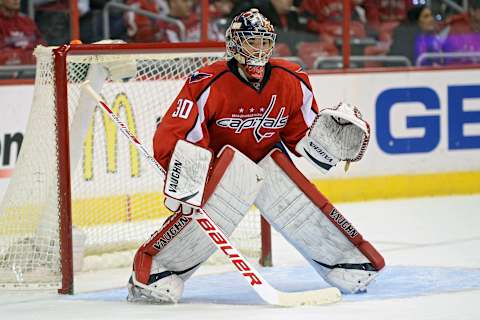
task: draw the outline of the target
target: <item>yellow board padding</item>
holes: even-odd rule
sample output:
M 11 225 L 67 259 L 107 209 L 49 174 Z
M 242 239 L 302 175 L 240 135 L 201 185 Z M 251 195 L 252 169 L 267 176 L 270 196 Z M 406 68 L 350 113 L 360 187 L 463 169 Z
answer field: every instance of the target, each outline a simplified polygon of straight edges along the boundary
M 480 193 L 480 171 L 427 174 L 353 178 L 349 179 L 313 180 L 314 185 L 333 203 L 403 198 L 468 194 Z M 74 199 L 72 203 L 73 225 L 80 227 L 87 227 L 112 224 L 116 223 L 145 221 L 168 217 L 172 213 L 163 206 L 164 197 L 161 191 L 155 192 L 138 193 L 131 195 L 121 195 L 82 199 Z M 35 232 L 47 208 L 46 204 L 26 204 L 16 207 L 4 208 L 0 218 L 0 234 L 6 235 L 17 234 L 26 234 Z
M 139 193 L 131 195 L 120 195 L 87 199 L 75 199 L 72 203 L 72 217 L 74 226 L 83 227 L 125 222 L 133 222 L 163 218 L 172 214 L 166 209 L 163 204 L 164 195 L 160 192 L 152 192 L 150 193 Z
M 170 216 L 173 213 L 164 207 L 164 197 L 162 192 L 157 192 L 155 193 L 143 193 L 132 195 L 130 198 L 130 203 L 131 221 L 139 221 L 156 219 Z
M 24 235 L 34 234 L 38 227 L 41 215 L 46 209 L 46 204 L 42 203 L 43 204 L 26 204 L 22 206 L 14 207 L 5 207 L 0 209 L 4 210 L 0 214 L 0 236 L 15 235 L 19 234 Z
M 452 195 L 480 193 L 480 172 L 451 172 L 451 173 L 387 176 L 324 180 L 318 179 L 311 182 L 333 203 L 363 201 L 385 199 L 406 198 L 432 196 Z M 135 222 L 168 217 L 172 213 L 163 206 L 163 194 L 159 192 L 152 192 L 99 198 L 78 200 L 73 200 L 73 222 L 75 226 L 83 227 L 131 221 Z
M 325 180 L 318 179 L 311 182 L 333 203 L 364 201 L 372 200 L 436 196 L 468 194 L 480 193 L 480 172 L 474 171 L 472 172 L 457 172 L 411 175 L 386 176 L 374 177 L 367 177 L 347 179 Z

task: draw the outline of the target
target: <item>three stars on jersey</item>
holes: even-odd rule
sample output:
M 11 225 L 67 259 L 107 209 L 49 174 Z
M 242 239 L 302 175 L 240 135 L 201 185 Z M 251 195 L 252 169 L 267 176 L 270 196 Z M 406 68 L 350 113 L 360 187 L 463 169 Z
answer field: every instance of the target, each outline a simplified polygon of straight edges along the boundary
M 255 112 L 255 108 L 253 107 L 252 107 L 249 109 L 247 110 L 251 113 L 254 113 Z M 239 108 L 239 113 L 244 113 L 245 109 L 242 107 Z M 259 112 L 263 113 L 265 110 L 265 108 L 261 107 L 260 109 L 259 107 Z

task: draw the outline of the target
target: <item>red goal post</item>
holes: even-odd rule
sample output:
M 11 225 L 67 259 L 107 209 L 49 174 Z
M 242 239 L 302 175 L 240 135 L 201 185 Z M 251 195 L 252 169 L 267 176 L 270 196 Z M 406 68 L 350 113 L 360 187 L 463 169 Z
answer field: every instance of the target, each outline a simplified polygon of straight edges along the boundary
M 150 146 L 157 119 L 161 118 L 183 84 L 184 79 L 200 67 L 224 57 L 225 43 L 202 43 L 154 44 L 113 44 L 67 45 L 56 48 L 40 48 L 36 49 L 37 65 L 34 99 L 22 149 L 10 185 L 0 206 L 0 287 L 41 288 L 58 288 L 59 293 L 73 293 L 73 270 L 90 270 L 101 267 L 129 265 L 136 247 L 161 225 L 168 213 L 163 207 L 161 183 L 124 139 L 96 109 L 95 104 L 80 92 L 79 84 L 88 78 L 93 86 L 146 145 Z M 269 226 L 253 207 L 231 239 L 250 257 L 258 257 L 262 265 L 271 265 L 271 243 Z M 113 79 L 103 66 L 114 63 L 135 64 L 136 75 L 124 80 Z M 22 219 L 29 223 L 17 225 Z

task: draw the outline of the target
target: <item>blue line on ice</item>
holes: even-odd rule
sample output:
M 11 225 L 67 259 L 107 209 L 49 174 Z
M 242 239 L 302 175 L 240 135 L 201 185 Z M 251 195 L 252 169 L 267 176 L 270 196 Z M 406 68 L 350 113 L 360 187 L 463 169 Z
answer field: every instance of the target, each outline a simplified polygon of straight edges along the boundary
M 344 295 L 343 300 L 348 301 L 373 300 L 410 297 L 456 291 L 475 289 L 480 289 L 480 269 L 468 268 L 399 266 L 387 266 L 377 278 L 375 282 L 370 285 L 367 293 L 359 294 Z M 264 303 L 246 283 L 236 271 L 224 273 L 196 276 L 187 281 L 181 303 L 237 304 L 256 305 Z M 328 286 L 315 272 L 311 267 L 307 266 L 299 267 L 278 267 L 261 269 L 261 273 L 276 288 L 285 291 L 297 291 L 318 289 Z M 120 301 L 125 300 L 127 292 L 126 288 L 77 294 L 64 299 L 87 300 Z

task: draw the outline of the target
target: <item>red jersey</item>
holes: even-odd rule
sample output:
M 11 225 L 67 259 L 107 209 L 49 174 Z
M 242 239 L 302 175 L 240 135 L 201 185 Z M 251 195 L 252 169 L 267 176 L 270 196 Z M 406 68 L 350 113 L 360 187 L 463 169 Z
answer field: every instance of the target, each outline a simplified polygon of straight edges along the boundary
M 132 11 L 133 12 L 127 12 L 123 15 L 126 21 L 127 29 L 127 33 L 131 40 L 137 42 L 149 42 L 156 41 L 155 34 L 159 30 L 156 30 L 156 20 L 150 18 L 145 16 L 136 14 Z M 152 12 L 157 14 L 164 13 L 164 8 L 160 5 L 158 1 L 154 0 L 127 0 L 127 4 L 137 8 Z
M 399 22 L 403 21 L 406 17 L 407 12 L 413 5 L 412 0 L 365 0 L 364 5 L 366 12 L 368 22 L 373 25 L 379 25 L 380 23 L 391 22 Z
M 0 10 L 0 64 L 34 64 L 33 50 L 38 44 L 47 44 L 42 38 L 40 33 L 34 22 L 28 17 L 19 13 L 12 16 L 6 16 Z
M 303 0 L 299 9 L 307 16 L 307 28 L 311 31 L 320 33 L 324 40 L 329 41 L 329 37 L 337 38 L 342 36 L 343 6 L 343 0 Z M 352 1 L 351 10 L 352 17 L 351 26 L 351 35 L 354 37 L 365 37 L 366 35 L 365 26 L 358 16 L 355 16 L 355 6 Z
M 174 43 L 179 42 L 199 42 L 201 37 L 201 26 L 200 21 L 197 15 L 192 15 L 185 19 L 174 18 L 181 22 L 185 28 L 184 40 L 182 38 L 180 28 L 176 24 L 164 21 L 158 21 L 155 27 L 158 31 L 155 36 L 157 41 Z M 224 31 L 221 31 L 216 24 L 210 23 L 208 27 L 208 39 L 211 41 L 225 41 Z
M 19 13 L 12 16 L 6 16 L 0 10 L 0 48 L 2 49 L 6 48 L 33 49 L 39 44 L 45 44 L 45 43 L 35 23 L 29 17 Z
M 267 155 L 281 139 L 293 153 L 296 145 L 305 134 L 312 123 L 318 111 L 307 74 L 297 64 L 274 58 L 266 65 L 264 78 L 258 91 L 238 74 L 236 62 L 233 58 L 230 62 L 220 61 L 197 71 L 187 80 L 181 91 L 166 113 L 158 127 L 153 140 L 154 156 L 166 170 L 177 139 L 183 139 L 212 150 L 216 156 L 225 145 L 231 145 L 251 159 L 257 162 Z
M 470 16 L 468 13 L 463 13 L 465 14 L 460 14 L 449 17 L 446 22 L 446 25 L 450 27 L 449 34 L 450 35 L 467 34 L 471 33 L 480 32 L 480 30 L 474 30 L 473 27 Z

